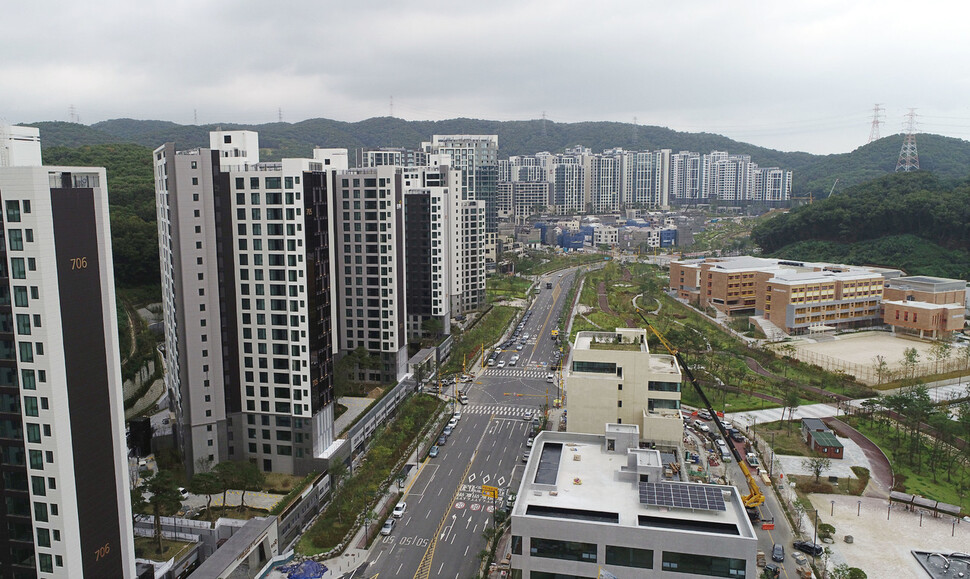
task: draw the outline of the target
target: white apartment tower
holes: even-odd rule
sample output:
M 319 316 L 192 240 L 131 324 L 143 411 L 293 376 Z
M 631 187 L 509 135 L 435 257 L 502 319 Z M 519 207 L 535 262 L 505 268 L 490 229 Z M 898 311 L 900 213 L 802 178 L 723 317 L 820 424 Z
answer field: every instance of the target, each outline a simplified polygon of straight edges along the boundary
M 12 126 L 0 137 L 0 212 L 4 242 L 0 248 L 0 454 L 3 458 L 0 519 L 0 577 L 135 577 L 135 564 L 116 308 L 106 177 L 104 168 L 42 166 L 38 130 Z
M 258 134 L 248 131 L 217 131 L 210 134 L 210 147 L 179 152 L 171 142 L 155 150 L 155 172 L 166 338 L 167 387 L 176 417 L 176 435 L 190 472 L 224 460 L 253 460 L 264 470 L 302 474 L 320 469 L 333 440 L 333 361 L 335 324 L 331 296 L 332 265 L 331 244 L 330 175 L 348 166 L 346 149 L 316 149 L 313 159 L 287 159 L 272 163 L 259 162 Z

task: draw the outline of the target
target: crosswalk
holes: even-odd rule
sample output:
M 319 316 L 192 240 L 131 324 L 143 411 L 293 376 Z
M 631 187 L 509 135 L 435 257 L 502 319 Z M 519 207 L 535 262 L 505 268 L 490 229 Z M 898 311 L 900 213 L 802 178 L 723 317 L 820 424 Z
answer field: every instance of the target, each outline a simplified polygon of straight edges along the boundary
M 492 376 L 517 377 L 540 378 L 545 378 L 549 372 L 542 370 L 533 370 L 509 368 L 497 369 L 499 368 L 488 368 L 484 373 L 485 375 Z
M 537 411 L 536 407 L 520 405 L 486 404 L 477 404 L 462 407 L 462 412 L 466 414 L 494 414 L 497 416 L 516 417 L 520 418 L 524 416 L 526 412 L 531 412 L 534 416 Z

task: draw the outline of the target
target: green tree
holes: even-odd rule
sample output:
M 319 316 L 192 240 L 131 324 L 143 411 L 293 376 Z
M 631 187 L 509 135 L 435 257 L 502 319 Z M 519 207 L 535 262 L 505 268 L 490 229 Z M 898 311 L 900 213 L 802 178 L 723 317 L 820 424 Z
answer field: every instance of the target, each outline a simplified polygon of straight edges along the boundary
M 157 471 L 153 476 L 146 480 L 140 488 L 143 494 L 148 494 L 147 502 L 153 514 L 154 522 L 155 538 L 157 542 L 157 553 L 162 553 L 162 537 L 161 516 L 175 514 L 181 506 L 181 496 L 177 484 L 169 471 Z
M 904 349 L 904 354 L 902 362 L 907 369 L 907 374 L 909 378 L 915 378 L 916 368 L 919 363 L 920 357 L 919 351 L 914 347 Z
M 265 475 L 258 467 L 255 462 L 247 461 L 238 461 L 236 473 L 236 485 L 242 492 L 240 509 L 245 510 L 245 495 L 247 491 L 259 491 L 265 483 Z
M 238 476 L 238 463 L 233 461 L 224 461 L 217 464 L 213 467 L 212 471 L 218 479 L 222 494 L 222 503 L 223 513 L 227 510 L 228 506 L 226 501 L 228 490 L 234 486 Z
M 198 472 L 193 477 L 189 485 L 189 491 L 194 494 L 207 495 L 206 514 L 207 518 L 211 521 L 212 517 L 211 505 L 212 495 L 223 491 L 222 482 L 217 474 L 210 472 Z
M 877 377 L 877 383 L 881 385 L 884 381 L 888 370 L 888 363 L 883 355 L 879 354 L 873 358 L 873 364 Z
M 933 357 L 936 364 L 935 372 L 940 373 L 940 366 L 941 362 L 944 362 L 949 359 L 952 353 L 952 344 L 947 340 L 940 340 L 935 342 L 931 347 L 931 354 Z
M 784 394 L 784 408 L 788 410 L 788 432 L 791 433 L 791 427 L 794 413 L 800 404 L 800 400 L 798 392 L 795 388 L 788 388 Z
M 802 460 L 802 468 L 810 471 L 815 478 L 815 482 L 818 483 L 820 479 L 821 474 L 831 468 L 831 459 L 821 456 L 816 456 Z

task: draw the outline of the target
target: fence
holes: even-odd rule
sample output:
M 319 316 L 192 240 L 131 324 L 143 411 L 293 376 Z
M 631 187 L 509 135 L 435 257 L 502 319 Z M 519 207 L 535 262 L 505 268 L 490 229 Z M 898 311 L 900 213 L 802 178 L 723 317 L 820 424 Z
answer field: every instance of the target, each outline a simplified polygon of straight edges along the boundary
M 841 371 L 854 377 L 857 381 L 870 385 L 875 385 L 890 382 L 908 377 L 918 377 L 970 369 L 970 357 L 951 357 L 943 360 L 922 362 L 907 367 L 899 368 L 897 362 L 886 360 L 886 365 L 880 367 L 874 357 L 872 364 L 867 365 L 851 362 L 809 350 L 804 347 L 796 347 L 795 357 L 803 362 L 815 365 L 830 372 Z

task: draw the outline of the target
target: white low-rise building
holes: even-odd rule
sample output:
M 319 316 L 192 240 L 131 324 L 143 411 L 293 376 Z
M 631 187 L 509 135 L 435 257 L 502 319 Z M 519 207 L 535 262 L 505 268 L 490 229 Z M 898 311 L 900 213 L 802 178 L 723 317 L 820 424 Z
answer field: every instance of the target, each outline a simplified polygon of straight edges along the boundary
M 618 577 L 730 577 L 754 579 L 759 573 L 756 565 L 757 539 L 737 487 L 683 482 L 665 477 L 665 456 L 658 451 L 638 448 L 640 436 L 636 425 L 610 424 L 602 435 L 542 431 L 535 440 L 511 516 L 511 557 L 512 577 L 524 579 L 555 577 L 597 577 L 604 570 Z
M 565 383 L 568 414 L 567 428 L 569 432 L 593 433 L 602 432 L 605 424 L 614 423 L 637 425 L 644 441 L 665 445 L 679 446 L 683 435 L 683 424 L 680 408 L 682 374 L 676 359 L 668 354 L 653 354 L 648 350 L 646 329 L 617 328 L 614 332 L 578 332 L 565 373 Z

